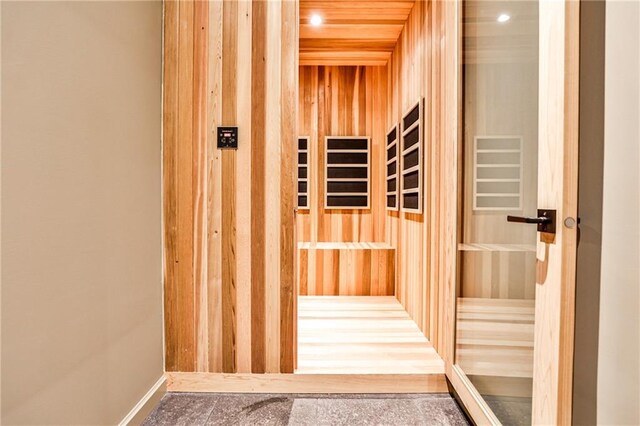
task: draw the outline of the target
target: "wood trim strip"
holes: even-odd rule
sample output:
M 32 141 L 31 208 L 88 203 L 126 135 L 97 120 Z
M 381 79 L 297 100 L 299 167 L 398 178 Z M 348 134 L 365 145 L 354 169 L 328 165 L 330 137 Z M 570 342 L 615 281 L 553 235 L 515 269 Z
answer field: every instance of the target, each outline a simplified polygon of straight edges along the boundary
M 280 249 L 280 358 L 280 373 L 293 373 L 295 346 L 294 331 L 297 320 L 296 305 L 297 293 L 295 271 L 296 241 L 295 233 L 296 225 L 295 209 L 297 205 L 297 132 L 298 66 L 297 68 L 298 36 L 298 5 L 294 2 L 284 0 L 281 4 L 281 72 L 280 87 L 281 93 L 280 148 L 281 152 L 280 171 L 281 176 L 280 187 L 281 216 Z
M 221 151 L 217 149 L 216 128 L 222 124 L 222 63 L 219 59 L 222 49 L 222 33 L 223 13 L 222 2 L 209 2 L 209 47 L 211 51 L 209 55 L 208 84 L 208 122 L 210 126 L 208 130 L 208 184 L 209 198 L 207 202 L 207 228 L 206 232 L 208 241 L 207 293 L 208 297 L 207 313 L 208 329 L 207 337 L 208 363 L 208 371 L 222 372 L 222 219 L 222 213 L 219 207 L 222 202 L 222 168 Z
M 266 184 L 265 168 L 266 120 L 266 91 L 264 78 L 252 78 L 251 82 L 252 110 L 252 166 L 251 170 L 252 190 L 252 208 L 251 223 L 252 237 L 252 258 L 251 262 L 252 274 L 251 297 L 252 320 L 251 325 L 252 357 L 252 373 L 265 373 L 266 328 L 265 321 L 265 289 L 266 285 L 265 270 L 266 255 L 265 250 L 265 216 L 266 202 L 265 198 Z M 259 1 L 253 3 L 252 16 L 252 76 L 266 76 L 266 40 L 264 36 L 266 29 L 266 2 Z
M 281 1 L 268 1 L 266 7 L 267 18 L 265 35 L 267 52 L 265 77 L 267 82 L 274 83 L 266 85 L 266 127 L 265 131 L 266 137 L 265 150 L 266 192 L 272 194 L 279 194 L 281 183 L 281 168 L 280 163 L 282 159 L 281 134 L 281 91 L 279 85 L 275 82 L 281 82 L 281 6 Z M 265 368 L 267 373 L 278 373 L 280 366 L 280 293 L 281 271 L 280 265 L 281 253 L 280 231 L 281 221 L 281 200 L 275 196 L 266 196 L 265 225 L 264 229 L 266 253 L 265 271 L 266 287 L 265 295 L 266 309 L 265 319 L 266 329 L 266 361 Z
M 206 231 L 207 223 L 207 175 L 207 103 L 208 30 L 208 2 L 194 2 L 194 74 L 193 95 L 194 115 L 192 127 L 194 145 L 192 154 L 193 176 L 193 252 L 194 307 L 195 335 L 195 367 L 196 371 L 208 371 L 208 345 L 200 343 L 208 341 L 207 303 L 208 298 L 207 277 L 207 267 L 208 247 Z
M 176 272 L 177 249 L 176 245 L 177 233 L 176 157 L 177 145 L 177 109 L 178 87 L 177 80 L 178 44 L 178 2 L 168 0 L 165 4 L 164 35 L 164 55 L 163 121 L 163 196 L 164 262 L 163 261 L 165 290 L 164 289 L 165 349 L 166 353 L 165 368 L 170 371 L 177 369 L 177 362 L 179 335 L 178 323 L 172 319 L 177 317 L 176 301 L 177 285 L 175 276 Z
M 176 368 L 189 372 L 195 368 L 195 327 L 193 265 L 193 174 L 193 116 L 194 50 L 194 4 L 190 2 L 178 2 L 178 54 L 177 73 L 178 87 L 176 161 L 177 191 L 176 225 L 177 231 L 176 245 L 177 249 L 176 264 L 176 290 L 175 297 L 177 314 L 182 320 L 178 322 L 176 357 Z
M 222 366 L 223 372 L 232 373 L 236 371 L 236 287 L 237 281 L 236 260 L 236 156 L 236 150 L 226 150 L 221 153 L 222 159 L 222 230 Z M 232 125 L 236 124 L 237 98 L 237 45 L 238 41 L 237 26 L 238 4 L 234 2 L 223 2 L 223 37 L 222 60 L 222 97 L 225 101 L 222 105 L 222 125 Z
M 328 375 L 308 374 L 226 374 L 204 373 L 166 373 L 167 379 L 167 391 L 172 392 L 207 392 L 230 393 L 381 393 L 442 393 L 447 392 L 446 380 L 443 374 L 408 374 L 404 375 L 386 374 L 345 374 Z
M 236 154 L 238 166 L 236 170 L 236 225 L 236 272 L 237 276 L 236 295 L 236 338 L 237 348 L 236 352 L 237 372 L 244 373 L 250 373 L 252 360 L 251 347 L 251 334 L 247 332 L 237 332 L 241 330 L 250 330 L 252 326 L 251 312 L 252 270 L 252 243 L 253 235 L 251 227 L 252 205 L 252 188 L 251 173 L 246 173 L 247 169 L 252 170 L 252 95 L 251 86 L 243 82 L 252 81 L 252 57 L 243 52 L 252 52 L 252 1 L 248 0 L 237 1 L 237 47 L 236 70 L 237 78 L 236 91 L 237 103 L 236 124 L 241 125 L 242 129 L 238 136 L 238 147 Z

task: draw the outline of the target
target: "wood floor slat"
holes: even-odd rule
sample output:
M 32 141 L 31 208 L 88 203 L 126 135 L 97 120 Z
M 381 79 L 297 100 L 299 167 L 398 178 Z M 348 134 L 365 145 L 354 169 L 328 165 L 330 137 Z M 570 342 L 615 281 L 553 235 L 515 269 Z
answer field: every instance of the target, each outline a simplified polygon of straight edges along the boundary
M 295 374 L 444 374 L 444 363 L 431 344 L 394 296 L 299 296 L 298 368 Z

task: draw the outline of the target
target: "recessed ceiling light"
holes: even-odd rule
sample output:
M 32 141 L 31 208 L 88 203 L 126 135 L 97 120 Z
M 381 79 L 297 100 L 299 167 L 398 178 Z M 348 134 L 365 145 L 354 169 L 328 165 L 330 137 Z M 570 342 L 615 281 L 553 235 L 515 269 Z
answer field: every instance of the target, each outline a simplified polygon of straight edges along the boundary
M 497 18 L 497 21 L 501 23 L 503 23 L 508 21 L 511 19 L 510 15 L 503 13 L 504 14 L 500 14 Z
M 321 16 L 317 14 L 315 14 L 311 16 L 310 20 L 310 24 L 313 26 L 319 26 L 322 24 L 323 20 Z

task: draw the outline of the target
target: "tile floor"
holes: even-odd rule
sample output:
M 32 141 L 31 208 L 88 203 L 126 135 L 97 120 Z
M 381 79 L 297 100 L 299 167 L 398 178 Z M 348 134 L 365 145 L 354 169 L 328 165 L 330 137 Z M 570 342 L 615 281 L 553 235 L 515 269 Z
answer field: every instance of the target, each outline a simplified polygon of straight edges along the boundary
M 296 425 L 330 426 L 347 425 L 351 426 L 364 425 L 421 425 L 460 426 L 469 424 L 460 408 L 448 394 L 420 394 L 364 395 L 291 395 L 269 394 L 220 394 L 170 393 L 165 396 L 143 424 L 144 426 L 159 425 Z

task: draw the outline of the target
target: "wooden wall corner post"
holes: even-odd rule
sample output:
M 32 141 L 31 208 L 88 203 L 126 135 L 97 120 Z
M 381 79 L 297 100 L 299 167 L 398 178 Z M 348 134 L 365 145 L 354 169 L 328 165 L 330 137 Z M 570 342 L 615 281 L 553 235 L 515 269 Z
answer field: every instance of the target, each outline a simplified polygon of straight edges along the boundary
M 178 3 L 174 1 L 164 1 L 163 56 L 163 137 L 162 145 L 163 171 L 162 181 L 163 201 L 163 259 L 165 350 L 165 371 L 177 371 L 176 363 L 178 347 L 176 336 L 177 328 L 175 322 L 175 290 L 176 236 L 176 187 L 175 170 L 176 130 L 177 122 L 176 118 L 177 86 L 176 76 L 177 72 L 177 45 L 178 15 L 177 11 Z
M 458 236 L 461 231 L 460 217 L 462 205 L 461 198 L 462 173 L 461 166 L 463 137 L 462 72 L 463 55 L 462 50 L 462 0 L 458 0 L 448 5 L 446 16 L 446 27 L 450 33 L 447 38 L 447 51 L 446 66 L 448 70 L 447 88 L 448 96 L 447 112 L 449 137 L 447 140 L 445 157 L 448 162 L 446 183 L 449 196 L 445 198 L 446 220 L 445 263 L 444 268 L 445 272 L 444 287 L 444 305 L 437 310 L 441 313 L 439 332 L 443 359 L 447 365 L 453 365 L 455 361 L 455 336 L 458 265 L 458 252 L 457 248 Z

